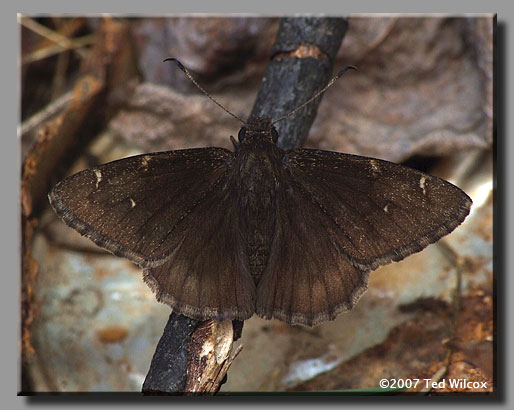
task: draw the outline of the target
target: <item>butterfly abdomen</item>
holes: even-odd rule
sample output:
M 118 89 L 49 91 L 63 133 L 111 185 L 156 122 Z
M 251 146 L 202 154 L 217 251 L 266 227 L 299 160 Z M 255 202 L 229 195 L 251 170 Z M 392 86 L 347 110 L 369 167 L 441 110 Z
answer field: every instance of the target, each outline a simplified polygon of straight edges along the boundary
M 242 235 L 245 242 L 251 275 L 257 285 L 267 264 L 270 251 L 269 247 L 273 237 L 275 228 L 276 209 L 275 202 L 277 186 L 277 180 L 283 152 L 270 142 L 261 140 L 249 145 L 243 144 L 237 152 L 239 168 L 238 173 L 239 186 L 237 199 Z

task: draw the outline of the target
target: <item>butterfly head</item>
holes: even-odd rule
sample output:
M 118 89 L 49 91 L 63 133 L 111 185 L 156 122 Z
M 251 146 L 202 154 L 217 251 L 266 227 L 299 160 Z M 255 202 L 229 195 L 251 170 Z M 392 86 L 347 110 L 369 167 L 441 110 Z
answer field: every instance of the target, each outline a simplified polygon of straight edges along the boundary
M 278 139 L 278 134 L 272 123 L 271 118 L 265 117 L 251 116 L 246 123 L 240 130 L 238 136 L 239 142 L 243 143 L 258 139 L 267 139 L 272 142 L 276 143 Z

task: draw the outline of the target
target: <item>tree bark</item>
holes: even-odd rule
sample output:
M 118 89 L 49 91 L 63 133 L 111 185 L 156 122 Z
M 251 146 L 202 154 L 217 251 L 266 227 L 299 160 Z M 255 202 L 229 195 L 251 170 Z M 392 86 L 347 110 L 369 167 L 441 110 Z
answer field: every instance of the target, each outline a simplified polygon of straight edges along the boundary
M 331 77 L 333 62 L 347 28 L 347 21 L 342 18 L 305 18 L 285 18 L 281 21 L 276 41 L 272 50 L 272 59 L 268 67 L 262 82 L 252 114 L 258 116 L 267 116 L 275 120 L 287 114 L 307 100 L 328 83 Z M 283 149 L 292 149 L 303 145 L 316 115 L 320 97 L 288 118 L 278 122 L 275 126 L 279 135 L 278 146 Z

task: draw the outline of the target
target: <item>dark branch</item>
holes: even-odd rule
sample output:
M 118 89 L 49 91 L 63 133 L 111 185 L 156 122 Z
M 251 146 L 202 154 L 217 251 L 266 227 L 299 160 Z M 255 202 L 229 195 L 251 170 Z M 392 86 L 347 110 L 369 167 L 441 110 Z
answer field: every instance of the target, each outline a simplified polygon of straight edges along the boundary
M 342 18 L 283 18 L 281 22 L 275 43 L 272 52 L 272 60 L 269 65 L 262 82 L 252 114 L 258 116 L 267 116 L 274 120 L 285 115 L 306 101 L 327 84 L 331 77 L 333 62 L 347 27 L 347 21 Z M 301 146 L 305 141 L 316 114 L 320 98 L 301 109 L 290 117 L 276 124 L 279 137 L 278 145 L 284 149 L 290 149 Z
M 166 394 L 183 392 L 186 384 L 187 356 L 187 349 L 190 337 L 197 326 L 198 322 L 179 314 L 171 313 L 171 314 L 155 351 L 150 368 L 143 385 L 142 389 L 144 393 L 153 394 L 168 393 Z

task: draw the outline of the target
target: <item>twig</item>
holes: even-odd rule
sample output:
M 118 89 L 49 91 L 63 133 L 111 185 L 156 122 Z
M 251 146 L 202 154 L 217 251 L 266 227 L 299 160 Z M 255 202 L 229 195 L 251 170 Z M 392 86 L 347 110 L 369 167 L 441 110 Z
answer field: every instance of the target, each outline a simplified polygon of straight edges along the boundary
M 225 361 L 223 367 L 219 371 L 214 380 L 209 384 L 207 392 L 212 393 L 216 393 L 219 389 L 222 384 L 225 377 L 232 363 L 242 350 L 244 345 L 239 345 L 235 350 L 228 360 Z
M 187 373 L 187 351 L 190 337 L 197 326 L 198 322 L 194 320 L 172 312 L 156 348 L 149 370 L 142 387 L 143 393 L 150 394 L 180 394 L 185 390 L 186 382 L 186 377 L 182 377 Z
M 84 36 L 72 39 L 70 44 L 68 46 L 64 46 L 60 44 L 56 44 L 34 51 L 27 55 L 22 57 L 22 65 L 28 64 L 37 61 L 50 57 L 54 55 L 62 52 L 66 50 L 72 50 L 79 49 L 88 45 L 94 44 L 98 38 L 97 34 L 90 34 Z
M 443 364 L 434 374 L 431 379 L 420 392 L 422 394 L 428 394 L 432 389 L 432 384 L 441 380 L 446 374 L 449 368 L 454 349 L 459 315 L 461 307 L 461 297 L 462 273 L 465 263 L 465 259 L 459 256 L 447 242 L 443 239 L 437 243 L 443 254 L 455 268 L 456 274 L 456 283 L 452 299 L 452 319 L 450 325 L 450 338 Z
M 73 42 L 68 38 L 38 23 L 34 20 L 30 18 L 26 17 L 20 17 L 19 20 L 20 24 L 38 34 L 52 41 L 60 46 L 64 49 L 68 49 L 73 48 Z M 86 57 L 86 53 L 80 49 L 76 49 L 77 53 L 82 57 Z
M 55 99 L 62 94 L 64 89 L 66 76 L 66 71 L 69 65 L 70 59 L 70 52 L 63 52 L 58 55 L 57 63 L 52 81 L 51 92 L 51 100 Z
M 272 60 L 268 66 L 251 115 L 262 116 L 267 116 L 275 120 L 287 114 L 311 97 L 328 83 L 332 75 L 333 62 L 347 28 L 347 21 L 342 18 L 285 18 L 281 21 L 277 38 L 272 50 Z M 283 149 L 291 149 L 303 145 L 316 115 L 321 98 L 306 106 L 290 117 L 276 124 L 276 128 L 279 135 L 278 146 Z
M 212 394 L 218 391 L 227 372 L 235 357 L 240 351 L 242 346 L 238 347 L 232 356 L 230 355 L 234 338 L 233 327 L 231 321 L 219 322 L 212 320 L 203 323 L 195 331 L 191 338 L 193 342 L 189 344 L 187 378 L 186 390 L 187 394 Z
M 429 393 L 432 389 L 432 387 L 433 383 L 437 383 L 438 382 L 443 378 L 447 371 L 448 367 L 445 363 L 434 375 L 433 375 L 428 383 L 426 383 L 424 388 L 420 390 L 420 394 L 425 395 Z
M 72 90 L 60 96 L 60 97 L 26 120 L 22 123 L 18 130 L 18 136 L 23 137 L 24 135 L 33 131 L 44 123 L 62 109 L 72 100 L 74 92 Z

